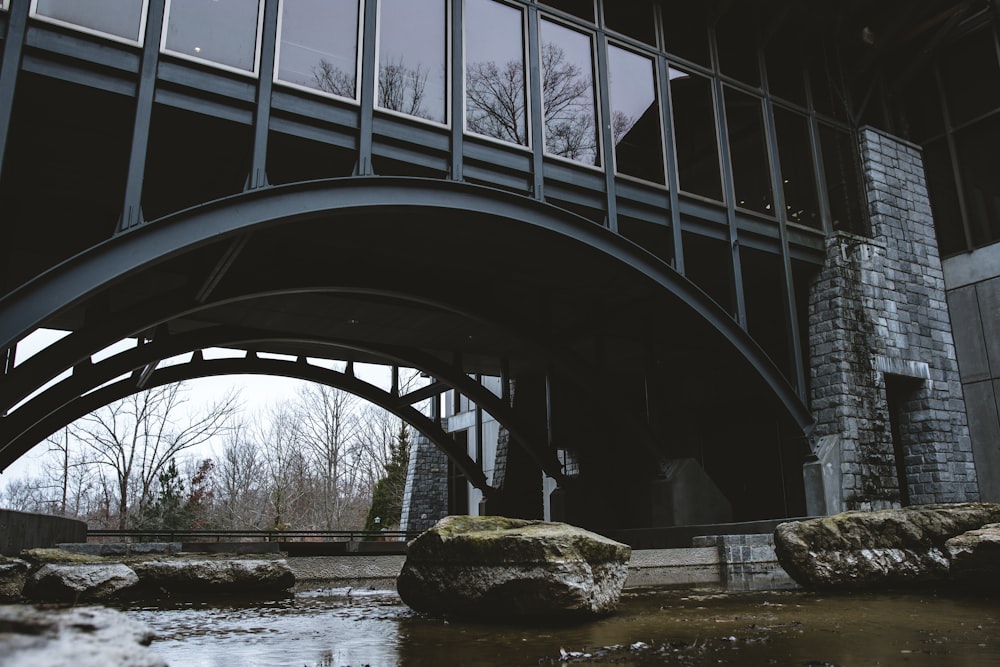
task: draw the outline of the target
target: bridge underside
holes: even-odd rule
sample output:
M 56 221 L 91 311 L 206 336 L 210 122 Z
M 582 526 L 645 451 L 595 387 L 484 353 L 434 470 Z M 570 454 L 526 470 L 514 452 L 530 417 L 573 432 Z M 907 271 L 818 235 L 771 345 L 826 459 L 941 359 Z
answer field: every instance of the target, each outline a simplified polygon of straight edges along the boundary
M 99 245 L 3 298 L 5 340 L 15 340 L 40 325 L 74 333 L 10 371 L 0 389 L 4 410 L 0 464 L 5 467 L 55 429 L 116 396 L 166 381 L 222 373 L 271 373 L 311 379 L 363 392 L 348 376 L 326 377 L 306 360 L 326 358 L 414 367 L 473 399 L 504 424 L 534 469 L 567 483 L 555 452 L 569 450 L 600 474 L 602 520 L 624 527 L 646 524 L 646 511 L 636 511 L 635 482 L 658 476 L 661 461 L 689 457 L 699 460 L 743 516 L 795 514 L 801 507 L 798 468 L 807 449 L 801 436 L 810 419 L 757 345 L 707 297 L 657 259 L 595 224 L 538 202 L 474 186 L 409 179 L 370 178 L 269 189 L 186 211 Z M 366 396 L 412 421 L 444 450 L 488 497 L 496 494 L 477 465 L 432 422 L 419 423 L 410 406 L 417 398 L 388 394 Z M 477 374 L 511 378 L 526 388 L 538 379 L 546 386 L 532 406 L 517 411 L 469 378 Z M 246 350 L 248 358 L 213 368 L 197 356 L 183 367 L 156 368 L 160 360 L 217 346 Z M 127 336 L 144 342 L 128 353 L 94 365 L 92 355 Z M 16 403 L 68 368 L 72 376 L 23 405 Z M 257 354 L 278 353 L 298 362 L 279 366 Z

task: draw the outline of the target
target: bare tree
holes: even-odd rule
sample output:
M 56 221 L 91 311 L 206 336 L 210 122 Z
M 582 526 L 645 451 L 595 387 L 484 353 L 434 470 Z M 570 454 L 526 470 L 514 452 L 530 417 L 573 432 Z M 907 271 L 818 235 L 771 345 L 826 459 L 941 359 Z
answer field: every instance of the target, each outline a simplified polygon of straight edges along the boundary
M 325 59 L 321 59 L 318 64 L 313 67 L 313 76 L 316 86 L 323 91 L 350 99 L 355 99 L 356 83 L 356 75 L 344 71 Z
M 138 516 L 148 503 L 158 476 L 170 460 L 186 450 L 206 442 L 226 430 L 237 407 L 238 394 L 232 393 L 200 413 L 190 413 L 181 408 L 187 403 L 182 382 L 140 392 L 111 404 L 77 421 L 71 428 L 72 436 L 87 446 L 94 460 L 111 479 L 119 529 L 127 529 L 132 515 Z
M 300 390 L 294 407 L 296 427 L 302 447 L 313 463 L 319 475 L 321 487 L 319 502 L 323 519 L 323 528 L 330 529 L 340 528 L 347 508 L 356 488 L 358 471 L 351 449 L 358 427 L 357 411 L 359 399 L 351 394 L 325 385 L 314 384 L 303 386 Z
M 493 61 L 476 62 L 469 65 L 466 80 L 466 122 L 469 129 L 479 134 L 526 146 L 527 138 L 524 78 L 523 63 L 516 59 L 501 65 Z
M 427 80 L 429 72 L 418 63 L 415 68 L 410 68 L 404 65 L 401 55 L 398 60 L 381 64 L 379 70 L 378 106 L 392 110 L 423 118 L 431 118 L 423 105 Z

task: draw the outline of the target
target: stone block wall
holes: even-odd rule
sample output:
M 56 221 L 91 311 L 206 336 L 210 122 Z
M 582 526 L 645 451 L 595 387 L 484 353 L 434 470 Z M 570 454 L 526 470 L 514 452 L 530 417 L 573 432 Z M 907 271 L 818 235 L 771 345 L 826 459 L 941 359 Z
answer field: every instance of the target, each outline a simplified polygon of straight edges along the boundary
M 811 289 L 809 311 L 812 407 L 817 418 L 816 437 L 840 435 L 843 506 L 847 509 L 871 509 L 895 506 L 908 499 L 911 504 L 978 500 L 979 496 L 941 268 L 919 147 L 867 127 L 860 132 L 861 152 L 871 226 L 871 238 L 837 231 L 826 239 L 827 262 Z M 889 396 L 897 409 L 896 430 L 906 489 L 900 489 Z
M 414 438 L 411 447 L 401 515 L 400 529 L 411 531 L 422 531 L 431 527 L 440 519 L 447 515 L 448 505 L 448 457 L 424 436 L 418 433 Z

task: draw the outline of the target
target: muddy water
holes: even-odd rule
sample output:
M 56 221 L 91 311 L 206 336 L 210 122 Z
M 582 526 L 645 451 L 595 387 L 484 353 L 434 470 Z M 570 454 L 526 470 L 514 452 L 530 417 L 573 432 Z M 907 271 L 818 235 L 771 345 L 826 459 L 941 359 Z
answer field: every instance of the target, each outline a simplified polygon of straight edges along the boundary
M 829 595 L 807 593 L 727 594 L 651 591 L 626 593 L 616 615 L 575 627 L 527 627 L 484 625 L 425 618 L 409 611 L 392 592 L 324 590 L 297 594 L 294 599 L 248 605 L 131 609 L 128 613 L 152 626 L 160 636 L 151 647 L 174 666 L 285 665 L 293 666 L 472 665 L 603 664 L 630 665 L 917 665 L 1000 665 L 1000 599 L 928 593 Z

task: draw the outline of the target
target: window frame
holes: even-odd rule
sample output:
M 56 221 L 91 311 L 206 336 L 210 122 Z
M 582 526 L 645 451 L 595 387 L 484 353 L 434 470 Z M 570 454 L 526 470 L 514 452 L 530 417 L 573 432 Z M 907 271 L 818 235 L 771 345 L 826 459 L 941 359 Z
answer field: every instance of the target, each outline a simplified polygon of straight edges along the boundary
M 29 12 L 30 17 L 37 20 L 87 34 L 134 46 L 142 47 L 144 43 L 149 7 L 149 0 L 141 0 L 140 20 L 137 39 L 135 40 L 63 20 L 43 14 L 38 13 L 37 8 L 39 0 L 31 0 Z M 0 5 L 0 10 L 7 10 L 8 0 L 1 0 Z
M 663 121 L 663 97 L 659 83 L 660 77 L 658 57 L 629 43 L 608 35 L 605 37 L 608 56 L 608 87 L 607 94 L 609 110 L 614 117 L 614 107 L 611 94 L 611 85 L 610 48 L 615 47 L 651 61 L 652 67 L 652 80 L 654 95 L 654 101 L 659 111 L 657 118 L 660 135 L 659 147 L 663 182 L 654 181 L 618 171 L 618 159 L 616 145 L 611 147 L 611 154 L 614 177 L 653 187 L 665 191 L 669 191 L 668 180 L 668 168 L 665 143 L 666 131 Z
M 546 125 L 544 115 L 544 89 L 545 73 L 542 66 L 542 62 L 537 63 L 540 79 L 539 86 L 542 91 L 542 153 L 544 158 L 557 160 L 563 163 L 592 170 L 603 174 L 605 168 L 601 106 L 601 91 L 599 77 L 597 31 L 589 30 L 580 24 L 568 21 L 559 16 L 552 14 L 546 14 L 540 11 L 537 16 L 538 24 L 539 48 L 542 48 L 542 21 L 548 21 L 559 26 L 589 37 L 591 57 L 591 79 L 593 96 L 596 145 L 595 149 L 597 164 L 589 164 L 547 151 L 546 132 Z
M 463 67 L 462 84 L 462 130 L 464 136 L 485 141 L 490 143 L 531 153 L 533 149 L 532 143 L 531 84 L 531 68 L 528 38 L 528 17 L 527 5 L 514 3 L 507 0 L 488 0 L 519 11 L 521 15 L 521 27 L 522 55 L 524 67 L 525 122 L 526 144 L 519 144 L 471 131 L 468 127 L 468 108 L 466 92 L 468 88 L 467 76 L 468 72 L 468 60 L 467 56 L 468 42 L 466 30 L 467 4 L 468 0 L 462 0 L 463 6 L 462 37 L 462 63 Z
M 375 69 L 374 76 L 375 83 L 372 104 L 375 111 L 395 117 L 429 125 L 436 128 L 445 128 L 450 129 L 452 125 L 452 75 L 454 64 L 452 55 L 452 3 L 447 0 L 440 0 L 445 6 L 445 122 L 441 122 L 378 106 L 378 96 L 381 50 L 382 4 L 383 0 L 368 0 L 377 2 L 376 15 L 376 47 L 374 65 Z M 464 98 L 464 74 L 463 76 L 463 100 Z M 359 78 L 360 76 L 360 56 L 359 58 Z M 365 0 L 360 0 L 362 7 Z
M 256 29 L 254 61 L 252 69 L 248 70 L 169 49 L 166 45 L 169 28 L 171 5 L 172 0 L 165 0 L 163 26 L 161 33 L 159 49 L 161 54 L 191 62 L 234 73 L 255 78 L 259 77 L 261 53 L 264 11 L 266 0 L 257 0 L 258 10 Z

